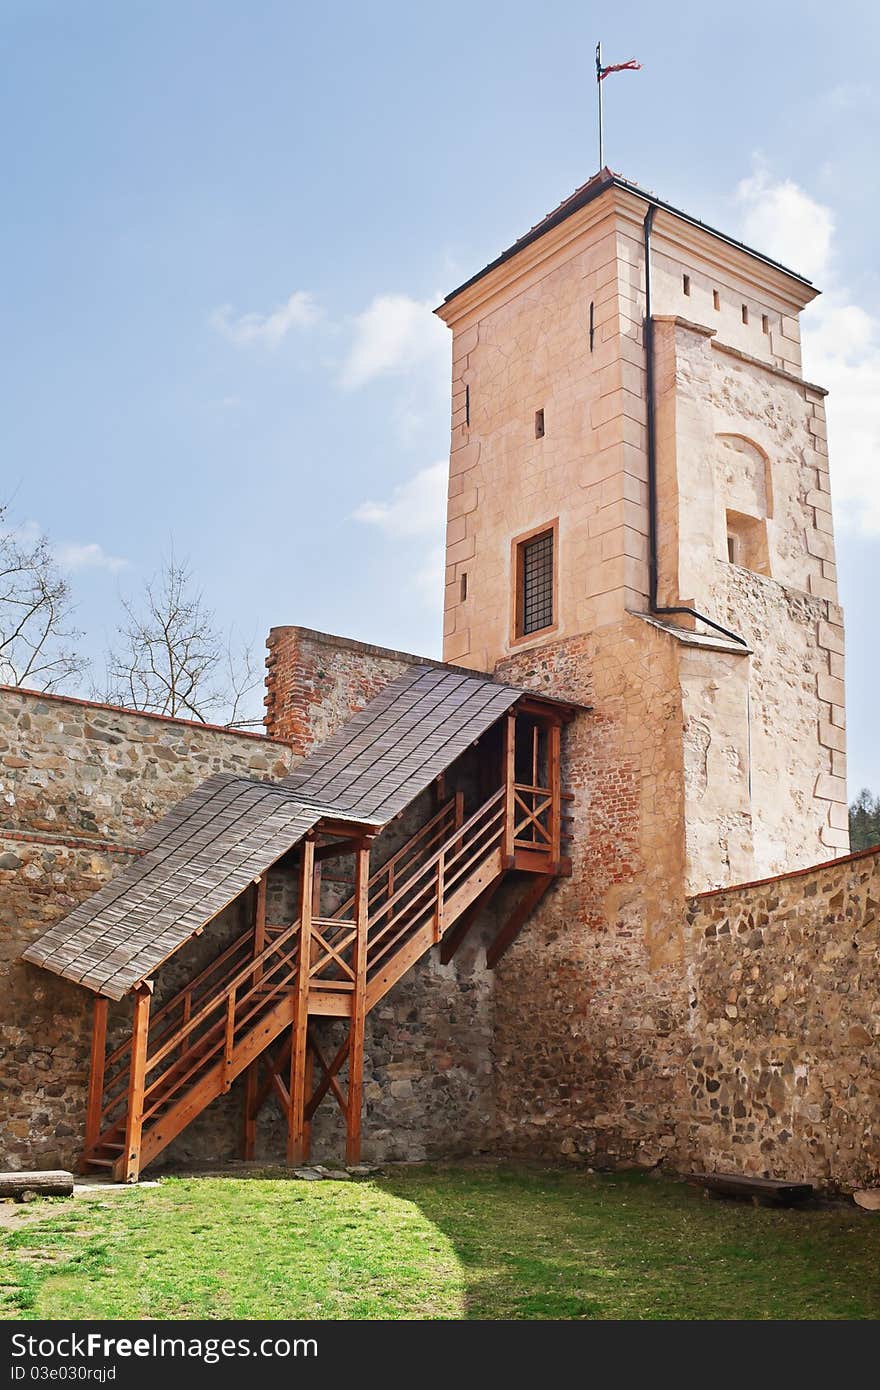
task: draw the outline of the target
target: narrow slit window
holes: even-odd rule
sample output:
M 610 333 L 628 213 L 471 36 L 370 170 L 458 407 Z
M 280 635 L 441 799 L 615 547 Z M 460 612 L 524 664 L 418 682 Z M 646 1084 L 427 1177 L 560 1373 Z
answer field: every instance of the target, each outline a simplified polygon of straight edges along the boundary
M 741 309 L 742 320 L 743 324 L 749 324 L 749 312 L 747 304 L 742 304 Z
M 770 331 L 770 323 L 768 314 L 764 314 L 762 317 L 762 330 L 765 335 L 769 335 Z
M 589 342 L 590 352 L 592 353 L 594 349 L 595 324 L 594 319 L 594 302 L 591 300 L 589 308 Z
M 682 282 L 683 292 L 685 296 L 690 296 L 690 291 L 691 287 L 690 282 L 690 276 L 685 273 L 682 277 Z
M 727 538 L 727 547 L 728 561 L 732 564 L 737 564 L 738 560 L 738 553 L 737 538 L 735 535 L 728 533 Z
M 545 431 L 544 409 L 542 408 L 535 411 L 535 437 L 539 439 L 544 437 Z
M 468 428 L 470 425 L 470 388 L 469 384 L 466 384 L 465 389 L 465 423 Z
M 720 311 L 720 294 L 717 289 L 713 289 L 713 306 L 716 311 Z
M 460 599 L 463 603 L 467 599 L 468 593 L 468 577 L 467 572 L 462 572 L 460 580 Z
M 554 618 L 553 608 L 554 594 L 554 530 L 548 530 L 521 543 L 517 548 L 517 636 L 527 636 L 552 626 Z

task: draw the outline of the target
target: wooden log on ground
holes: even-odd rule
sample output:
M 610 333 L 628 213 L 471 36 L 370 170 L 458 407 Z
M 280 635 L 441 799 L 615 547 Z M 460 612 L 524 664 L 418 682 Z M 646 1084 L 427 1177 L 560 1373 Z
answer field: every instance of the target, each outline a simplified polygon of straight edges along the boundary
M 751 1200 L 757 1204 L 791 1205 L 808 1200 L 814 1196 L 814 1189 L 811 1183 L 784 1180 L 768 1179 L 746 1174 L 715 1173 L 709 1174 L 697 1174 L 689 1175 L 687 1182 L 702 1187 L 707 1194 L 712 1193 L 725 1196 Z
M 23 1193 L 32 1192 L 41 1196 L 69 1196 L 73 1194 L 74 1180 L 72 1173 L 62 1170 L 53 1171 L 13 1172 L 0 1172 L 0 1198 L 13 1198 L 20 1199 Z

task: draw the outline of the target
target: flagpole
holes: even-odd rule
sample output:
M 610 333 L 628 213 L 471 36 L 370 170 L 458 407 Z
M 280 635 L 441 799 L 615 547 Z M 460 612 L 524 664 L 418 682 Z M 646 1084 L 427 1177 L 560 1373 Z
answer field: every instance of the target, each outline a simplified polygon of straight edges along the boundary
M 596 46 L 596 66 L 598 97 L 598 135 L 599 157 L 599 171 L 604 167 L 604 140 L 603 117 L 603 95 L 601 75 L 602 58 L 601 49 L 601 41 Z

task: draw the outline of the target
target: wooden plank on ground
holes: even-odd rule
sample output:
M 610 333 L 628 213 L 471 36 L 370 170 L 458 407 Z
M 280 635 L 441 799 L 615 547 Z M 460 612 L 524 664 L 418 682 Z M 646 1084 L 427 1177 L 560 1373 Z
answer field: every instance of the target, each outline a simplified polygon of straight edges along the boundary
M 688 1176 L 687 1181 L 693 1185 L 701 1187 L 707 1192 L 742 1199 L 751 1200 L 757 1204 L 792 1205 L 809 1200 L 814 1194 L 814 1187 L 808 1182 L 765 1178 L 747 1174 L 727 1173 L 696 1173 Z
M 36 1192 L 41 1196 L 69 1196 L 73 1193 L 74 1179 L 72 1173 L 62 1170 L 44 1170 L 29 1172 L 0 1172 L 0 1198 L 13 1198 L 20 1199 L 25 1192 Z

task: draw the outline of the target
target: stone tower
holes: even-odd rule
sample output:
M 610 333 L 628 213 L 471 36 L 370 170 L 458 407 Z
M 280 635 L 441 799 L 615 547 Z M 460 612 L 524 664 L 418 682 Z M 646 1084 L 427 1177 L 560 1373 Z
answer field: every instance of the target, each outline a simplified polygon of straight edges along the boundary
M 568 733 L 566 777 L 573 799 L 572 879 L 548 899 L 519 945 L 519 977 L 508 988 L 543 991 L 544 1012 L 568 1010 L 589 976 L 620 984 L 629 1000 L 607 999 L 608 1028 L 641 995 L 650 1018 L 663 1009 L 661 973 L 683 969 L 685 895 L 826 860 L 847 850 L 842 614 L 837 601 L 823 390 L 801 378 L 799 313 L 818 293 L 808 281 L 604 169 L 492 263 L 448 296 L 437 312 L 453 332 L 452 429 L 448 512 L 444 658 L 590 705 Z M 587 1075 L 596 1107 L 597 1053 L 581 1065 L 565 1028 L 554 1048 L 573 1075 Z M 526 1109 L 531 1098 L 511 1044 L 509 1112 Z M 512 994 L 505 1005 L 513 1034 L 518 1003 Z M 526 967 L 530 940 L 535 946 L 534 975 Z

